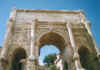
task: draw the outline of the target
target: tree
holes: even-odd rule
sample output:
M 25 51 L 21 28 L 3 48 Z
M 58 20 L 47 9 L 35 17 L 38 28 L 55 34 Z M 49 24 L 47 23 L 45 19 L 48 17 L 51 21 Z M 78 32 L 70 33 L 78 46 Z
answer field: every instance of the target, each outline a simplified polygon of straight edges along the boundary
M 47 66 L 51 66 L 49 65 L 54 64 L 54 62 L 56 59 L 56 54 L 55 53 L 53 54 L 49 54 L 47 57 L 46 55 L 43 61 Z
M 56 65 L 54 63 L 53 65 L 49 65 L 51 66 L 47 69 L 50 70 L 57 70 L 56 67 Z

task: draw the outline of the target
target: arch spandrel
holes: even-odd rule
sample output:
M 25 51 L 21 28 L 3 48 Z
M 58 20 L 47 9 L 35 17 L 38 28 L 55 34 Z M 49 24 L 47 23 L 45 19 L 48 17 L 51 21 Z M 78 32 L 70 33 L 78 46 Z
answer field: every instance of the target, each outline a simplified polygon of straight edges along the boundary
M 58 34 L 64 38 L 66 42 L 69 40 L 68 31 L 67 33 L 66 23 L 62 22 L 51 22 L 47 21 L 49 22 L 45 21 L 37 21 L 36 23 L 35 34 L 35 38 L 36 42 L 38 42 L 42 36 L 50 32 L 54 32 Z
M 63 30 L 61 34 L 61 32 L 57 32 L 56 30 L 54 31 L 46 31 L 39 33 L 35 34 L 37 35 L 36 38 L 37 43 L 38 42 L 42 36 L 43 36 L 48 33 L 53 32 L 58 34 L 64 38 L 65 42 L 69 41 L 68 35 L 66 31 L 66 33 L 63 33 Z

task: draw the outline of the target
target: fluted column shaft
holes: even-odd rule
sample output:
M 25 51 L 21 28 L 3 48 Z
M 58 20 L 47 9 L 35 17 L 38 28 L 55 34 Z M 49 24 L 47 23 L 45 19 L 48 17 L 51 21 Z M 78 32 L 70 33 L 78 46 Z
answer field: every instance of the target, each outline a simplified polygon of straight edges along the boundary
M 30 47 L 30 53 L 27 60 L 26 65 L 26 70 L 38 70 L 37 65 L 38 67 L 38 55 L 36 55 L 38 50 L 38 48 L 36 44 L 35 43 L 35 28 L 36 20 L 33 20 L 31 26 L 31 33 L 29 35 L 31 36 Z
M 81 65 L 79 59 L 79 55 L 76 49 L 74 38 L 71 27 L 71 25 L 68 21 L 66 25 L 68 31 L 71 44 L 72 47 L 74 52 L 73 58 L 76 70 L 84 70 Z
M 90 28 L 90 22 L 86 21 L 81 22 L 84 24 L 86 29 L 87 29 L 88 32 L 91 37 L 92 40 L 97 53 L 97 55 L 99 55 L 99 51 L 97 47 L 96 42 L 94 39 L 93 35 Z
M 0 70 L 4 70 L 6 65 L 7 65 L 8 59 L 7 60 L 8 56 L 8 49 L 9 49 L 12 42 L 12 39 L 11 39 L 13 32 L 12 32 L 14 24 L 14 20 L 13 19 L 9 19 L 7 25 L 7 30 L 4 42 L 2 48 L 2 50 L 0 54 Z

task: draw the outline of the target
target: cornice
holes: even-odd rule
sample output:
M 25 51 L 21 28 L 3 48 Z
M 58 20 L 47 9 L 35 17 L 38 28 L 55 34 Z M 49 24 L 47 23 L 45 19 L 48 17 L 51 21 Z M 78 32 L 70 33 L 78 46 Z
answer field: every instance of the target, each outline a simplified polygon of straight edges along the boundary
M 17 11 L 15 12 L 24 12 L 28 13 L 32 12 L 41 13 L 55 13 L 68 14 L 80 14 L 80 13 L 84 14 L 85 13 L 81 10 L 50 10 L 44 9 L 46 10 L 40 9 L 17 9 L 15 8 L 13 9 Z

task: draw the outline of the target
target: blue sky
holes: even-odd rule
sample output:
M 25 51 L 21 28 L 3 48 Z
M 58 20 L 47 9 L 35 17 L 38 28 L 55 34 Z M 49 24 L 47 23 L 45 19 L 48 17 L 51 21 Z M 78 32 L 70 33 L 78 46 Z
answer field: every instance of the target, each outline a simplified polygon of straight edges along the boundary
M 48 55 L 49 54 L 53 54 L 54 53 L 59 54 L 60 52 L 58 48 L 55 47 L 57 46 L 51 45 L 45 45 L 40 49 L 40 53 L 39 60 L 40 65 L 44 65 L 43 61 L 46 55 L 47 57 Z
M 4 37 L 4 35 L 6 31 L 6 23 L 9 16 L 10 12 L 12 8 L 16 8 L 31 9 L 48 9 L 63 10 L 61 9 L 66 10 L 77 10 L 82 9 L 85 13 L 88 20 L 92 22 L 91 31 L 92 29 L 93 34 L 99 48 L 100 48 L 100 37 L 99 39 L 100 33 L 100 0 L 0 0 L 0 45 L 4 44 L 3 43 Z

